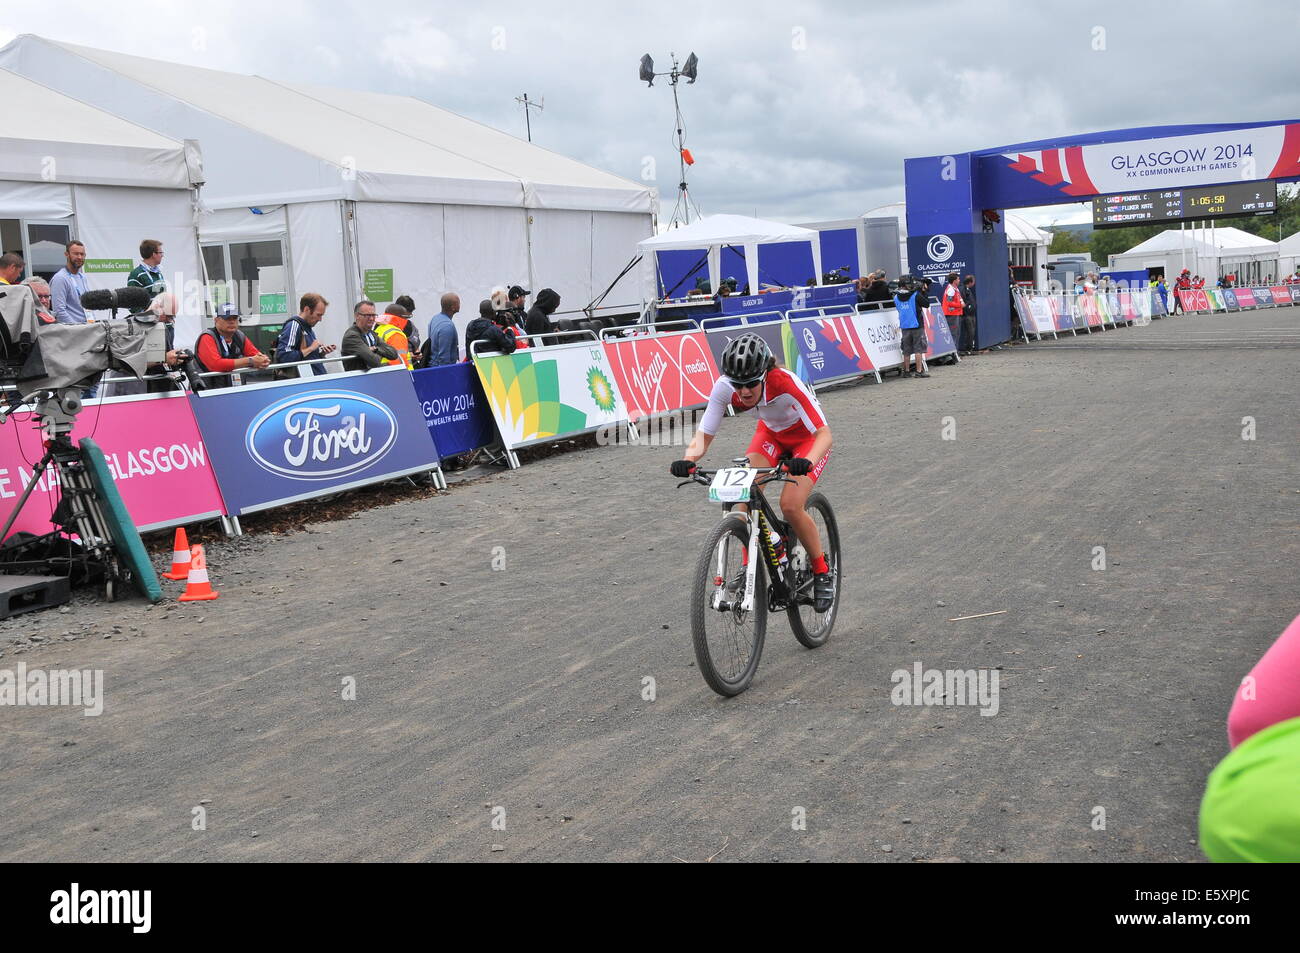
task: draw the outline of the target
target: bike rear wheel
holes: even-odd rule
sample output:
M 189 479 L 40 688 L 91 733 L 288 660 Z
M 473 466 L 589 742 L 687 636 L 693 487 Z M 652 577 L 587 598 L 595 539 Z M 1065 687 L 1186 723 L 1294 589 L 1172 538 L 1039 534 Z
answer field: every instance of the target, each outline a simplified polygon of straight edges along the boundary
M 744 553 L 748 548 L 749 524 L 729 516 L 713 530 L 697 563 L 692 594 L 692 636 L 697 663 L 706 682 L 718 694 L 729 697 L 743 692 L 751 682 L 758 665 L 764 641 L 767 615 L 766 582 L 761 557 L 757 560 L 753 608 L 747 611 L 740 608 L 744 593 Z
M 811 567 L 795 569 L 798 595 L 790 600 L 787 611 L 792 630 L 800 643 L 809 648 L 818 648 L 830 638 L 841 599 L 843 580 L 838 526 L 829 501 L 819 492 L 809 495 L 805 510 L 817 526 L 828 566 L 834 581 L 834 595 L 831 607 L 824 613 L 817 613 L 812 604 Z M 801 543 L 798 551 L 804 551 Z

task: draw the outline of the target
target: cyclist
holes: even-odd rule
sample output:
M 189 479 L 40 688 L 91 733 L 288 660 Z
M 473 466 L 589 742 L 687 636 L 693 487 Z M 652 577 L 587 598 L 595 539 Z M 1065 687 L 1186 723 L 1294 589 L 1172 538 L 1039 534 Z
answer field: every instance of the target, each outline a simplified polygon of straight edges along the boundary
M 758 417 L 758 426 L 746 452 L 750 467 L 773 467 L 783 454 L 791 455 L 786 468 L 796 481 L 784 484 L 780 500 L 781 513 L 805 547 L 814 575 L 814 610 L 820 613 L 831 608 L 834 588 L 815 522 L 805 511 L 806 502 L 829 457 L 833 438 L 818 400 L 799 378 L 777 365 L 765 341 L 752 331 L 728 342 L 721 359 L 722 376 L 715 382 L 701 423 L 683 458 L 671 464 L 670 472 L 679 479 L 690 476 L 714 439 L 728 403 L 738 412 L 749 412 Z M 748 509 L 741 504 L 731 511 L 743 517 Z

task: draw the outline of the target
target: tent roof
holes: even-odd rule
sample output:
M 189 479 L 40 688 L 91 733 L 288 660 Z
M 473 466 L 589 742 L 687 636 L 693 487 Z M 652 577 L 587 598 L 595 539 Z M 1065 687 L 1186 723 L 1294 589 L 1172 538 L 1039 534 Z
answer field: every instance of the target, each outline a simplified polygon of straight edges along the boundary
M 522 141 L 513 136 L 410 97 L 297 84 L 122 54 L 23 34 L 0 51 L 0 64 L 60 85 L 114 113 L 129 114 L 142 110 L 140 86 L 155 103 L 140 120 L 174 134 L 184 126 L 186 138 L 201 138 L 210 155 L 207 197 L 214 204 L 243 203 L 257 197 L 263 203 L 331 198 L 565 208 L 649 213 L 657 200 L 654 190 Z M 267 170 L 297 164 L 296 186 L 270 185 Z M 239 138 L 242 149 L 222 148 L 209 140 Z
M 796 241 L 813 241 L 818 233 L 802 227 L 737 215 L 720 214 L 704 217 L 691 224 L 674 229 L 641 241 L 637 246 L 643 250 L 696 249 L 721 245 L 765 244 Z
M 0 126 L 0 180 L 115 185 L 160 188 L 188 188 L 191 183 L 185 145 L 94 108 L 4 69 L 0 69 L 0 100 L 6 104 Z M 193 157 L 196 176 L 200 178 L 196 151 Z
M 1290 256 L 1300 255 L 1300 231 L 1299 231 L 1283 239 L 1278 244 L 1278 249 L 1280 254 Z
M 1211 255 L 1243 251 L 1253 253 L 1275 252 L 1278 244 L 1230 226 L 1225 226 L 1212 229 L 1197 229 L 1197 238 L 1189 231 L 1171 229 L 1163 231 L 1121 254 L 1165 252 L 1197 247 L 1206 255 Z

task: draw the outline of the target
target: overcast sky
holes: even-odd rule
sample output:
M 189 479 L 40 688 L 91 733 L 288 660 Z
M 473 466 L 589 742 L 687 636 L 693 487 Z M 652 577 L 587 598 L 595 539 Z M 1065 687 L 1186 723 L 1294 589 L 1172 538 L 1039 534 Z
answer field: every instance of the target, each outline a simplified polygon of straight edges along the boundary
M 639 58 L 649 51 L 659 71 L 668 67 L 671 51 L 700 57 L 698 84 L 680 88 L 689 148 L 697 162 L 688 172 L 692 193 L 704 213 L 734 212 L 793 222 L 847 218 L 903 197 L 903 159 L 1104 129 L 1134 126 L 1297 118 L 1295 6 L 1281 2 L 1146 2 L 1052 3 L 916 0 L 909 3 L 721 3 L 437 2 L 335 0 L 196 3 L 161 0 L 136 5 L 3 0 L 0 45 L 20 33 L 273 78 L 411 95 L 523 137 L 523 114 L 514 97 L 544 98 L 545 110 L 532 118 L 535 143 L 637 181 L 653 170 L 666 218 L 675 203 L 677 172 L 671 92 L 663 79 L 650 90 L 636 79 Z M 1037 224 L 1088 220 L 1086 206 L 1062 206 L 1029 214 Z

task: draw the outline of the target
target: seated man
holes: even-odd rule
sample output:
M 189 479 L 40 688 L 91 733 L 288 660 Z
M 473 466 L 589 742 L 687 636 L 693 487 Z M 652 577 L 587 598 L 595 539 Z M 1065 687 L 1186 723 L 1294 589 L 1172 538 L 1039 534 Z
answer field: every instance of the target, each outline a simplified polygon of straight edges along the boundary
M 354 322 L 344 333 L 340 349 L 347 370 L 364 370 L 381 366 L 398 358 L 398 351 L 380 340 L 373 331 L 378 316 L 374 302 L 363 300 L 354 304 Z
M 214 328 L 203 331 L 195 343 L 195 355 L 200 368 L 206 372 L 219 372 L 222 376 L 204 378 L 206 386 L 210 389 L 228 387 L 233 385 L 232 371 L 243 368 L 263 369 L 270 365 L 270 359 L 260 351 L 239 329 L 241 316 L 235 303 L 227 303 L 220 306 L 214 321 Z
M 314 329 L 325 316 L 328 302 L 322 295 L 308 292 L 301 296 L 300 303 L 300 313 L 284 323 L 276 342 L 275 359 L 277 364 L 285 364 L 324 357 L 335 350 L 335 346 L 322 343 L 317 339 Z M 312 375 L 321 375 L 327 373 L 324 363 L 315 363 L 310 365 Z M 280 373 L 290 378 L 306 374 L 298 368 L 288 368 Z
M 30 287 L 37 303 L 36 312 L 38 320 L 45 324 L 53 324 L 58 322 L 52 311 L 52 292 L 47 282 L 39 276 L 32 276 L 25 279 L 20 283 Z

